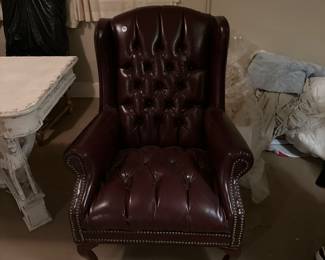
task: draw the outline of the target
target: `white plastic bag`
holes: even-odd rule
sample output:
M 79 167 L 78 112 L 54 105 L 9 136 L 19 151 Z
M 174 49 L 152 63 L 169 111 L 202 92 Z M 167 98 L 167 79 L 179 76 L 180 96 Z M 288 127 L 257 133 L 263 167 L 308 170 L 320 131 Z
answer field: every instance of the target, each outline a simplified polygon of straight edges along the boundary
M 325 77 L 315 77 L 309 79 L 306 84 L 305 90 L 300 99 L 300 107 L 303 107 L 304 109 L 297 110 L 295 116 L 297 121 L 300 121 L 299 125 L 294 125 L 286 132 L 286 139 L 300 151 L 306 153 L 319 157 L 325 160 Z
M 235 32 L 231 33 L 226 78 L 226 112 L 242 135 L 246 141 L 253 153 L 255 160 L 253 167 L 241 180 L 241 184 L 251 190 L 252 194 L 252 199 L 255 203 L 259 203 L 269 195 L 269 187 L 264 168 L 264 162 L 260 155 L 271 140 L 270 134 L 265 134 L 266 129 L 263 123 L 263 114 L 257 103 L 255 91 L 250 84 L 247 75 L 247 68 L 252 58 L 258 50 L 258 47 L 249 42 Z

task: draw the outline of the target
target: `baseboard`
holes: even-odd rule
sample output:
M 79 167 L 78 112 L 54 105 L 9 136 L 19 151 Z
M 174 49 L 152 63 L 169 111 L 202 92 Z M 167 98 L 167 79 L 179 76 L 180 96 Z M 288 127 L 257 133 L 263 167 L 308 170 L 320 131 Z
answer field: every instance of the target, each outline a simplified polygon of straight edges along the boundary
M 69 91 L 70 96 L 72 97 L 91 98 L 98 98 L 99 96 L 99 83 L 97 82 L 75 82 Z

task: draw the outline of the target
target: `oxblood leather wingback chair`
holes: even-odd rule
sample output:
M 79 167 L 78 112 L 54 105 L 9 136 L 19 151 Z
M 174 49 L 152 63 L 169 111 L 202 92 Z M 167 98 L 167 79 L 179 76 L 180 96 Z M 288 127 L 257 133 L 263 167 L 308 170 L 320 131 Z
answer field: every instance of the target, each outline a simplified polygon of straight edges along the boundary
M 244 212 L 239 186 L 239 178 L 250 169 L 254 159 L 245 142 L 224 113 L 225 71 L 229 33 L 228 23 L 224 17 L 215 17 L 186 8 L 166 6 L 138 8 L 109 19 L 99 21 L 95 37 L 100 81 L 100 112 L 65 153 L 66 163 L 78 174 L 70 213 L 73 236 L 80 254 L 89 259 L 98 259 L 91 249 L 100 243 L 136 243 L 217 246 L 226 249 L 235 250 L 239 248 L 243 234 Z

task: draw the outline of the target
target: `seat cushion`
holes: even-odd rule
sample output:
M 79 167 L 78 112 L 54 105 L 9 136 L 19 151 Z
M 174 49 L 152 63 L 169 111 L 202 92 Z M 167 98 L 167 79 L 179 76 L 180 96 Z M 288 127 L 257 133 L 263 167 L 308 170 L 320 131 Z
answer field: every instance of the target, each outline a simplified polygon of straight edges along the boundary
M 138 149 L 134 148 L 120 151 L 107 177 L 91 207 L 86 220 L 89 227 L 96 230 L 122 230 L 135 231 L 139 230 L 158 231 L 208 232 L 225 232 L 230 229 L 217 191 L 212 184 L 211 169 L 208 164 L 206 152 L 200 149 L 184 149 L 180 147 L 170 147 L 162 148 L 154 146 L 146 146 Z

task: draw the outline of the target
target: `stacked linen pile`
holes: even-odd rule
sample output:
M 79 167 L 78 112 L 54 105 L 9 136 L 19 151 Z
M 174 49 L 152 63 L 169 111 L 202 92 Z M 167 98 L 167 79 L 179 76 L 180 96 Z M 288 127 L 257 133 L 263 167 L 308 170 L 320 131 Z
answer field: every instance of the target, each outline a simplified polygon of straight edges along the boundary
M 325 160 L 325 69 L 318 65 L 295 61 L 285 57 L 265 52 L 259 52 L 252 60 L 248 68 L 248 75 L 251 81 L 252 86 L 256 88 L 257 98 L 259 105 L 263 110 L 265 117 L 270 123 L 270 128 L 273 129 L 273 138 L 283 136 L 300 151 L 306 153 L 319 157 Z
M 317 156 L 325 160 L 325 70 L 320 66 L 292 60 L 285 57 L 263 51 L 236 33 L 231 34 L 226 79 L 226 111 L 252 150 L 256 161 L 251 171 L 241 179 L 242 185 L 251 189 L 252 193 L 252 200 L 257 203 L 265 199 L 269 194 L 269 188 L 264 168 L 264 162 L 261 156 L 262 152 L 268 148 L 274 138 L 283 137 L 300 151 Z
M 311 154 L 319 157 L 325 160 L 325 77 L 313 77 L 308 80 L 306 86 L 306 92 L 302 96 L 301 100 L 306 104 L 307 109 L 300 115 L 304 124 L 299 124 L 299 126 L 290 128 L 286 133 L 286 139 L 302 152 Z

